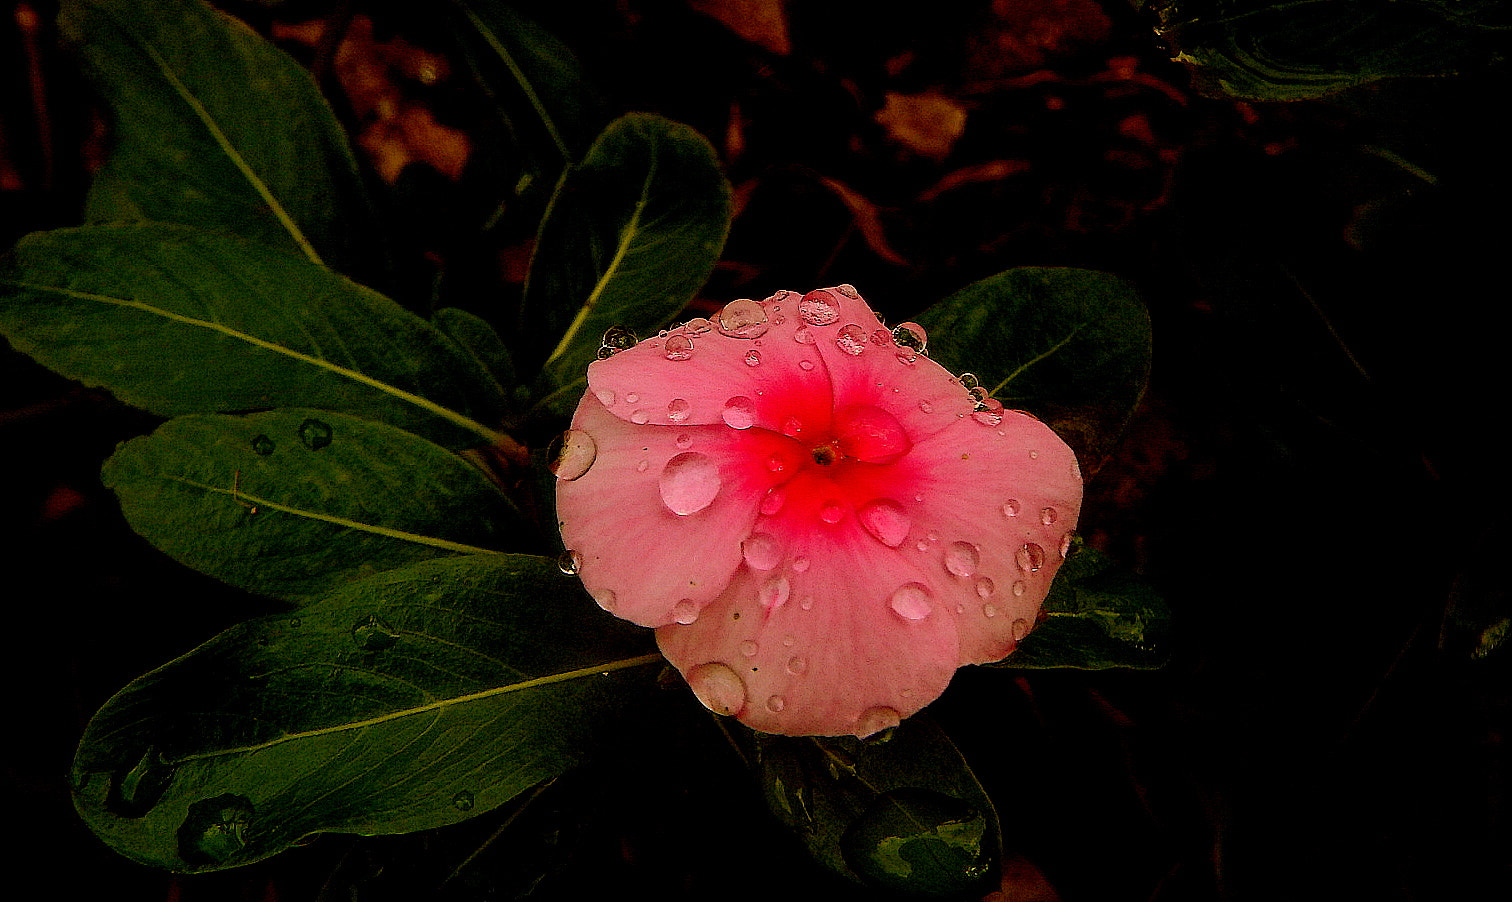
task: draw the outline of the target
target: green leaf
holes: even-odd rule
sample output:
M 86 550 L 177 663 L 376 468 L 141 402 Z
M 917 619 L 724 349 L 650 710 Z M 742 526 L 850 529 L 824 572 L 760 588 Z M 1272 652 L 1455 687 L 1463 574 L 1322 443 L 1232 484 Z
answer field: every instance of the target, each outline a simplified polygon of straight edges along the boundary
M 114 148 L 88 200 L 88 220 L 148 219 L 175 222 L 231 232 L 351 271 L 376 257 L 374 216 L 343 131 L 307 72 L 236 19 L 193 0 L 63 0 L 59 28 L 77 48 L 113 115 Z
M 921 314 L 917 321 L 926 328 L 929 354 L 953 372 L 971 371 L 990 394 L 1009 408 L 1026 410 L 1049 424 L 1075 451 L 1085 472 L 1091 473 L 1110 452 L 1145 390 L 1150 366 L 1151 343 L 1148 313 L 1130 285 L 1114 276 L 1089 270 L 1026 267 L 1009 270 L 972 284 Z
M 84 734 L 73 768 L 74 802 L 87 824 L 117 851 L 139 862 L 180 871 L 200 871 L 241 865 L 267 857 L 315 833 L 395 834 L 447 825 L 487 811 L 585 758 L 618 710 L 635 710 L 654 689 L 658 655 L 645 654 L 648 633 L 612 619 L 545 558 L 485 555 L 430 561 L 349 584 L 312 607 L 235 626 L 199 648 L 133 682 L 97 712 Z
M 916 715 L 898 727 L 869 740 L 818 737 L 804 738 L 757 735 L 760 777 L 769 809 L 794 833 L 817 862 L 841 876 L 880 889 L 921 897 L 978 897 L 996 885 L 1001 851 L 1000 829 L 992 803 L 953 743 L 926 715 Z
M 131 527 L 176 561 L 251 592 L 304 602 L 349 580 L 435 557 L 482 553 L 519 544 L 523 524 L 515 511 L 480 471 L 445 449 L 399 429 L 327 411 L 286 408 L 248 416 L 201 415 L 173 418 L 150 435 L 125 442 L 105 464 L 102 479 L 117 495 Z
M 688 127 L 650 114 L 632 114 L 616 120 L 600 135 L 584 161 L 566 174 L 541 226 L 525 290 L 523 349 L 554 346 L 545 359 L 541 392 L 557 392 L 547 403 L 570 409 L 583 389 L 586 369 L 597 353 L 603 332 L 618 324 L 637 332 L 653 331 L 674 318 L 707 280 L 722 250 L 730 219 L 730 188 L 707 141 Z
M 1030 669 L 1069 668 L 1091 670 L 1120 668 L 1137 669 L 1159 669 L 1169 660 L 1170 609 L 1160 595 L 1145 581 L 1115 564 L 1109 557 L 1089 547 L 1076 547 L 1063 563 L 1044 605 L 1038 625 L 999 666 Z
M 467 311 L 453 307 L 447 307 L 436 311 L 433 317 L 434 324 L 459 347 L 468 352 L 479 365 L 482 371 L 492 377 L 502 394 L 507 396 L 517 382 L 511 355 L 499 335 L 487 321 Z
M 1157 5 L 1161 22 L 1156 30 L 1177 59 L 1193 67 L 1198 87 L 1205 93 L 1266 101 L 1291 101 L 1317 98 L 1351 87 L 1391 77 L 1442 75 L 1483 65 L 1506 53 L 1509 18 L 1501 0 L 1418 0 L 1410 3 L 1357 0 L 1167 0 Z
M 497 385 L 474 360 L 433 327 L 381 295 L 330 271 L 263 245 L 176 225 L 142 223 L 102 225 L 31 234 L 16 246 L 9 279 L 0 279 L 0 328 L 18 349 L 62 374 L 109 390 L 123 401 L 165 416 L 292 406 L 322 407 L 367 416 L 456 445 L 497 440 L 497 434 L 474 417 L 496 418 L 504 404 Z

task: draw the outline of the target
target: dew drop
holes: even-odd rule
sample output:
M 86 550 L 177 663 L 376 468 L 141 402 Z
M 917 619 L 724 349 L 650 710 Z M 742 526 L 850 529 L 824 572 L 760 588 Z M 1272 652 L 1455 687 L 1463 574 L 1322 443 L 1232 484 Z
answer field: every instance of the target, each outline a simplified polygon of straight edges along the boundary
M 872 333 L 871 338 L 871 342 L 876 345 L 884 347 L 892 346 L 893 342 L 891 332 L 884 328 L 879 328 Z
M 567 550 L 558 556 L 557 562 L 560 572 L 567 576 L 576 575 L 581 568 L 582 558 L 578 552 L 571 550 Z
M 592 436 L 581 430 L 569 429 L 552 441 L 547 450 L 548 469 L 559 479 L 565 481 L 576 480 L 586 473 L 595 461 L 598 448 Z
M 995 427 L 1001 424 L 1003 419 L 1003 410 L 1001 402 L 991 398 L 986 398 L 977 405 L 972 417 L 978 423 L 991 427 Z
M 267 456 L 273 453 L 276 449 L 276 443 L 266 435 L 261 434 L 251 439 L 251 446 L 253 451 L 260 456 Z
M 1029 457 L 1032 459 L 1038 459 L 1040 453 L 1036 450 L 1029 450 Z
M 721 333 L 734 338 L 749 339 L 758 338 L 765 334 L 769 327 L 767 314 L 760 304 L 751 299 L 738 299 L 727 304 L 716 316 L 716 323 Z
M 895 614 L 908 621 L 921 621 L 930 615 L 930 592 L 922 583 L 910 582 L 895 590 L 890 599 L 890 605 Z
M 996 586 L 993 580 L 985 575 L 977 579 L 975 583 L 975 590 L 979 597 L 987 598 L 994 594 Z
M 794 339 L 797 343 L 811 345 L 815 343 L 815 339 L 810 329 L 805 326 L 801 326 L 794 331 Z
M 795 438 L 803 431 L 803 424 L 795 417 L 790 416 L 785 419 L 781 430 L 786 437 Z
M 727 664 L 720 662 L 710 662 L 692 667 L 687 674 L 687 682 L 697 698 L 708 709 L 722 715 L 736 715 L 745 707 L 747 694 L 745 686 L 738 673 Z
M 962 541 L 957 541 L 948 546 L 944 555 L 944 565 L 946 570 L 954 576 L 965 578 L 974 575 L 980 563 L 980 553 L 975 545 Z
M 827 290 L 820 289 L 810 292 L 803 297 L 798 306 L 798 317 L 809 325 L 824 326 L 834 323 L 840 317 L 840 304 Z
M 845 507 L 837 501 L 829 501 L 822 506 L 820 512 L 820 519 L 829 524 L 837 524 L 845 515 Z
M 920 400 L 918 404 L 919 409 L 924 413 L 928 414 L 933 412 L 934 409 L 932 404 L 927 400 Z
M 799 364 L 800 369 L 807 371 L 812 371 L 814 367 L 814 363 L 811 361 L 806 359 L 800 361 Z
M 650 416 L 650 412 L 645 409 L 639 409 L 631 413 L 630 420 L 633 424 L 640 425 L 645 425 L 649 422 Z
M 682 361 L 691 358 L 694 350 L 694 341 L 689 335 L 679 333 L 668 336 L 663 346 L 663 353 L 666 359 L 673 361 Z
M 808 666 L 806 659 L 800 656 L 794 656 L 789 659 L 786 666 L 787 672 L 792 675 L 801 676 L 807 672 Z
M 849 298 L 859 300 L 861 297 L 855 287 L 847 283 L 843 283 L 835 287 L 835 290 Z
M 626 404 L 635 404 L 639 402 L 640 396 L 635 393 L 628 393 L 623 397 Z
M 181 858 L 195 865 L 220 864 L 226 862 L 242 851 L 246 843 L 246 834 L 255 816 L 255 809 L 247 797 L 229 793 L 192 803 L 176 833 L 178 849 Z
M 693 623 L 698 619 L 699 609 L 691 599 L 682 599 L 673 607 L 672 614 L 674 622 L 681 625 L 688 625 Z
M 1051 525 L 1056 521 L 1058 514 L 1056 510 L 1052 507 L 1046 507 L 1041 510 L 1041 520 L 1042 524 L 1047 526 Z
M 718 466 L 712 459 L 702 453 L 689 451 L 678 454 L 668 461 L 659 478 L 660 495 L 667 508 L 677 515 L 686 516 L 702 511 L 712 503 L 722 487 L 722 481 Z
M 1026 543 L 1016 552 L 1015 560 L 1019 568 L 1027 572 L 1034 572 L 1039 570 L 1045 562 L 1045 553 L 1042 547 L 1034 543 Z
M 741 642 L 739 648 L 742 655 L 746 657 L 753 657 L 759 652 L 759 646 L 756 641 L 747 639 Z
M 904 348 L 900 348 L 895 351 L 895 356 L 898 361 L 905 365 L 911 366 L 915 364 L 918 358 L 918 354 L 910 349 Z
M 846 354 L 852 356 L 858 356 L 864 352 L 866 346 L 867 336 L 865 330 L 860 326 L 853 323 L 840 329 L 835 339 L 836 346 Z
M 311 450 L 320 450 L 330 445 L 332 441 L 333 431 L 331 426 L 323 421 L 311 418 L 303 420 L 298 429 L 298 433 L 302 443 Z
M 686 420 L 690 414 L 691 404 L 685 399 L 679 398 L 675 398 L 667 403 L 667 415 L 669 420 L 675 423 L 680 423 Z
M 603 335 L 601 341 L 601 346 L 615 352 L 633 347 L 637 342 L 637 337 L 633 331 L 621 325 L 610 326 Z
M 791 569 L 796 573 L 800 574 L 808 571 L 811 566 L 811 561 L 808 557 L 800 555 L 794 558 L 791 564 Z
M 742 542 L 742 553 L 745 563 L 754 570 L 770 570 L 775 568 L 781 559 L 781 549 L 777 538 L 769 533 L 759 532 L 753 534 Z
M 467 790 L 463 790 L 456 793 L 452 799 L 452 803 L 455 808 L 460 811 L 471 811 L 475 806 L 475 797 L 473 793 Z
M 862 506 L 857 513 L 858 519 L 867 532 L 883 544 L 893 548 L 899 547 L 905 539 L 912 525 L 911 519 L 900 503 L 890 499 L 883 498 L 871 501 Z
M 917 353 L 923 353 L 927 346 L 927 334 L 922 326 L 914 322 L 906 322 L 892 330 L 891 336 L 893 341 L 901 348 Z
M 983 604 L 982 611 L 983 615 L 987 618 L 995 618 L 999 613 L 996 607 L 990 603 Z
M 601 608 L 612 613 L 618 601 L 616 593 L 608 589 L 603 589 L 590 592 L 590 595 Z
M 785 699 L 779 695 L 773 695 L 766 701 L 766 706 L 769 711 L 773 713 L 778 713 L 782 711 L 786 704 Z
M 1068 532 L 1062 538 L 1059 548 L 1060 557 L 1064 559 L 1068 556 L 1073 540 L 1072 534 Z
M 967 372 L 960 375 L 956 380 L 961 386 L 969 391 L 972 389 L 977 388 L 980 384 L 978 377 L 971 373 Z
M 808 611 L 812 609 L 814 602 L 814 597 L 810 595 L 802 598 L 799 606 L 804 611 Z
M 606 408 L 613 406 L 616 400 L 616 396 L 615 392 L 609 389 L 594 389 L 595 398 Z
M 856 724 L 855 735 L 859 738 L 865 739 L 887 730 L 895 728 L 900 724 L 902 719 L 900 713 L 891 707 L 877 706 L 867 710 L 860 715 Z
M 785 501 L 785 494 L 780 487 L 773 487 L 763 499 L 759 507 L 760 513 L 764 516 L 772 516 L 781 511 Z
M 1022 580 L 1015 580 L 1011 587 L 1012 594 L 1016 597 L 1022 597 L 1026 590 L 1026 583 Z
M 710 320 L 700 317 L 696 317 L 688 321 L 683 327 L 684 332 L 691 335 L 700 335 L 708 333 L 714 329 L 714 325 Z
M 748 366 L 755 367 L 760 365 L 762 359 L 759 350 L 752 349 L 745 354 L 744 361 Z
M 736 396 L 727 400 L 722 412 L 722 420 L 730 427 L 736 429 L 749 429 L 755 424 L 755 403 L 747 396 Z
M 1003 503 L 1001 509 L 1004 516 L 1010 518 L 1017 517 L 1021 510 L 1021 505 L 1016 499 L 1009 499 Z
M 1025 619 L 1015 619 L 1011 625 L 1011 635 L 1015 641 L 1021 641 L 1028 635 L 1031 630 L 1030 623 Z
M 764 583 L 758 592 L 758 601 L 767 609 L 775 609 L 787 601 L 791 593 L 791 584 L 786 576 L 778 575 L 770 578 Z
M 644 458 L 637 463 L 636 470 L 639 473 L 644 473 L 649 469 L 650 461 L 648 458 Z
M 676 447 L 680 450 L 686 450 L 691 447 L 693 440 L 691 435 L 687 433 L 682 433 L 677 436 L 675 440 Z

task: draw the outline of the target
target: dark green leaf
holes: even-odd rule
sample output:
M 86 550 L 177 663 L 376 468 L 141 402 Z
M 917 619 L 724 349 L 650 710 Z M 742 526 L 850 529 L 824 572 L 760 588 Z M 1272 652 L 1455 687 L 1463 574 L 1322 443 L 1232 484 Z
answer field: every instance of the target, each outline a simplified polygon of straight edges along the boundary
M 303 602 L 351 579 L 435 557 L 479 553 L 518 544 L 516 513 L 481 472 L 445 449 L 395 428 L 327 411 L 286 408 L 248 416 L 199 415 L 174 418 L 150 435 L 126 442 L 106 463 L 101 478 L 116 492 L 130 526 L 160 549 L 190 567 L 248 591 Z
M 588 756 L 615 711 L 635 709 L 654 688 L 658 655 L 645 654 L 648 634 L 604 615 L 550 560 L 520 556 L 481 556 L 430 561 L 351 583 L 309 608 L 242 624 L 129 685 L 93 717 L 73 764 L 74 802 L 89 826 L 118 851 L 134 860 L 179 871 L 199 871 L 241 865 L 267 857 L 316 832 L 391 834 L 438 827 L 487 811 Z
M 495 440 L 494 431 L 474 418 L 494 419 L 504 404 L 497 385 L 475 361 L 430 325 L 379 294 L 326 269 L 256 243 L 176 225 L 145 223 L 104 225 L 31 234 L 16 246 L 10 279 L 0 280 L 0 327 L 17 348 L 49 367 L 89 385 L 104 386 L 123 401 L 163 415 L 304 406 L 343 410 L 406 428 L 451 444 Z
M 1048 423 L 1075 451 L 1085 472 L 1091 473 L 1110 452 L 1144 392 L 1151 362 L 1149 316 L 1131 286 L 1114 276 L 1088 270 L 1028 267 L 1009 270 L 971 285 L 927 310 L 917 320 L 927 331 L 928 353 L 953 372 L 968 371 L 978 376 L 981 386 L 1008 408 L 1026 410 Z
M 469 353 L 478 363 L 482 371 L 490 375 L 498 386 L 501 393 L 508 396 L 517 383 L 512 359 L 505 344 L 491 325 L 480 317 L 459 308 L 447 307 L 436 311 L 432 320 L 438 328 L 457 345 Z
M 1092 670 L 1118 668 L 1157 669 L 1169 659 L 1170 610 L 1162 598 L 1142 579 L 1116 565 L 1111 559 L 1092 548 L 1078 547 L 1067 557 L 1053 584 L 1036 628 L 1000 666 L 1038 669 L 1069 668 Z
M 554 406 L 570 409 L 583 389 L 586 367 L 595 358 L 604 331 L 618 324 L 637 332 L 653 331 L 674 318 L 707 280 L 722 250 L 730 218 L 730 188 L 707 141 L 688 127 L 652 115 L 632 114 L 615 121 L 597 139 L 585 160 L 566 175 L 542 224 L 525 289 L 523 348 L 547 348 L 541 390 Z
M 927 716 L 918 715 L 873 739 L 757 736 L 761 780 L 769 808 L 799 838 L 816 861 L 843 877 L 882 889 L 923 897 L 978 897 L 995 884 L 1001 853 L 1000 831 L 993 805 L 951 740 Z
M 372 212 L 342 129 L 306 71 L 241 23 L 197 0 L 66 0 L 61 4 L 60 29 L 77 47 L 114 116 L 114 148 L 88 201 L 90 221 L 145 219 L 183 223 L 233 233 L 283 248 L 348 271 L 377 256 Z
M 1157 31 L 1177 59 L 1193 67 L 1199 87 L 1207 93 L 1256 100 L 1282 101 L 1311 99 L 1384 78 L 1448 74 L 1487 63 L 1507 51 L 1506 31 L 1512 20 L 1501 0 L 1420 0 L 1411 3 L 1364 0 L 1167 0 L 1157 4 L 1161 21 Z

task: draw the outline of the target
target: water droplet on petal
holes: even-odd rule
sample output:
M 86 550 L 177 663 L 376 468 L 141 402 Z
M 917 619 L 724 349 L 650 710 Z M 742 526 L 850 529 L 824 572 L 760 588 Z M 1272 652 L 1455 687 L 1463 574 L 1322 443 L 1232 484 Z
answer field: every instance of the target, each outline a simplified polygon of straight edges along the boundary
M 766 706 L 771 713 L 778 713 L 782 711 L 786 704 L 785 700 L 782 696 L 774 695 L 767 699 Z
M 785 603 L 791 595 L 791 584 L 787 577 L 780 575 L 769 578 L 758 591 L 758 600 L 766 609 L 774 609 Z
M 800 574 L 809 570 L 811 566 L 811 561 L 808 557 L 800 555 L 794 558 L 791 564 L 791 569 L 796 573 Z
M 933 406 L 930 401 L 921 399 L 918 404 L 919 409 L 924 413 L 928 414 L 933 412 Z
M 276 444 L 269 436 L 260 434 L 251 440 L 251 446 L 253 451 L 260 456 L 267 456 L 273 453 L 276 449 Z
M 1035 572 L 1043 566 L 1045 559 L 1045 553 L 1042 547 L 1034 543 L 1026 543 L 1015 553 L 1015 560 L 1019 568 L 1027 572 Z
M 828 291 L 823 289 L 810 292 L 803 297 L 798 306 L 798 316 L 807 324 L 817 326 L 826 326 L 836 321 L 840 315 L 840 304 Z
M 910 582 L 895 590 L 890 599 L 890 607 L 900 617 L 909 621 L 919 621 L 925 619 L 931 612 L 930 599 L 931 593 L 922 583 Z
M 923 353 L 927 346 L 927 335 L 923 327 L 914 322 L 906 322 L 893 329 L 891 335 L 894 342 L 901 348 L 917 353 Z
M 855 287 L 847 283 L 843 283 L 835 287 L 835 290 L 849 298 L 859 300 L 861 297 Z
M 320 450 L 330 445 L 332 441 L 333 431 L 330 425 L 320 420 L 314 419 L 305 419 L 300 425 L 298 429 L 299 438 L 304 445 L 311 450 Z
M 558 558 L 558 566 L 560 571 L 566 575 L 576 575 L 581 568 L 582 558 L 578 552 L 571 550 L 565 550 Z
M 673 607 L 672 614 L 674 622 L 681 625 L 689 625 L 696 621 L 700 612 L 696 604 L 690 599 L 682 599 Z
M 727 400 L 722 412 L 722 418 L 726 425 L 736 429 L 748 429 L 755 424 L 755 403 L 747 396 L 736 396 Z
M 1021 641 L 1028 635 L 1031 630 L 1030 623 L 1024 619 L 1015 619 L 1011 625 L 1011 634 L 1015 641 Z
M 976 571 L 980 561 L 980 555 L 976 545 L 958 540 L 947 547 L 944 557 L 944 565 L 946 570 L 953 575 L 962 578 L 972 576 Z
M 773 487 L 763 499 L 759 507 L 760 513 L 764 516 L 772 516 L 779 513 L 785 502 L 785 495 L 780 487 Z
M 812 609 L 814 602 L 814 598 L 811 594 L 802 598 L 799 606 L 804 611 L 808 611 Z
M 880 328 L 872 332 L 870 341 L 874 344 L 883 347 L 891 347 L 893 343 L 891 332 L 884 328 Z
M 987 398 L 978 404 L 972 416 L 975 421 L 983 425 L 994 427 L 1000 425 L 1003 419 L 1003 410 L 1001 402 L 991 398 Z
M 650 412 L 645 409 L 639 409 L 631 413 L 630 420 L 633 424 L 640 425 L 644 425 L 648 423 L 650 418 Z
M 992 603 L 983 604 L 982 611 L 985 617 L 989 618 L 995 618 L 999 613 L 996 607 Z
M 649 457 L 641 460 L 637 463 L 636 470 L 639 473 L 644 473 L 649 469 L 650 463 Z
M 781 558 L 781 550 L 777 538 L 769 533 L 759 532 L 752 535 L 742 542 L 742 554 L 746 564 L 754 569 L 763 570 L 775 569 Z
M 812 371 L 814 367 L 814 364 L 811 360 L 800 360 L 799 365 L 800 369 L 807 371 Z
M 1058 514 L 1056 510 L 1052 507 L 1046 507 L 1041 510 L 1041 521 L 1043 525 L 1051 525 L 1056 521 Z
M 663 347 L 663 353 L 666 359 L 674 361 L 681 361 L 689 359 L 692 355 L 694 350 L 694 340 L 688 335 L 679 333 L 668 336 Z
M 691 335 L 700 335 L 708 333 L 714 329 L 714 325 L 710 320 L 700 317 L 695 317 L 684 324 L 683 331 Z
M 1001 509 L 1004 516 L 1010 518 L 1017 517 L 1021 509 L 1020 503 L 1014 499 L 1009 499 L 1002 505 Z
M 606 408 L 613 406 L 616 400 L 616 396 L 615 392 L 609 389 L 594 389 L 595 398 Z
M 911 366 L 915 364 L 918 358 L 918 354 L 910 349 L 904 348 L 900 348 L 895 351 L 895 356 L 898 361 L 905 365 Z
M 1036 450 L 1029 450 L 1029 457 L 1032 459 L 1038 459 L 1040 453 Z
M 980 385 L 978 377 L 971 373 L 963 373 L 955 380 L 964 388 L 969 390 L 976 388 Z
M 803 431 L 802 423 L 795 417 L 787 417 L 784 422 L 781 430 L 786 437 L 795 438 Z
M 702 511 L 712 503 L 722 487 L 722 480 L 718 466 L 711 458 L 698 452 L 683 452 L 670 459 L 664 468 L 659 478 L 660 495 L 667 508 L 677 515 L 686 516 Z
M 977 579 L 975 583 L 975 590 L 979 597 L 986 598 L 990 597 L 996 591 L 996 586 L 993 580 L 986 576 L 982 576 Z
M 581 430 L 569 429 L 552 441 L 547 450 L 548 469 L 560 480 L 569 481 L 578 479 L 588 471 L 596 459 L 597 449 L 596 442 L 589 434 Z
M 890 499 L 883 498 L 871 501 L 861 507 L 857 513 L 858 519 L 867 532 L 888 547 L 898 548 L 905 539 L 912 524 L 911 519 L 900 503 Z
M 761 355 L 759 351 L 752 349 L 745 354 L 744 361 L 747 365 L 752 367 L 759 366 L 761 362 Z
M 614 591 L 607 589 L 601 589 L 597 591 L 591 591 L 590 595 L 601 608 L 612 613 L 617 603 L 617 596 Z
M 867 340 L 866 332 L 860 325 L 850 324 L 840 329 L 835 339 L 836 346 L 846 354 L 852 356 L 858 356 L 864 352 Z
M 475 806 L 475 797 L 473 793 L 467 790 L 463 790 L 456 793 L 452 799 L 453 806 L 460 811 L 471 811 Z
M 708 709 L 722 715 L 736 715 L 745 707 L 747 694 L 745 686 L 738 673 L 728 665 L 721 662 L 710 662 L 693 667 L 687 674 L 687 682 L 697 698 Z
M 740 643 L 739 648 L 742 655 L 746 657 L 753 657 L 759 652 L 759 646 L 757 642 L 753 640 L 745 640 Z
M 1023 580 L 1015 580 L 1011 586 L 1012 593 L 1015 597 L 1019 597 L 1023 596 L 1026 590 L 1026 585 Z
M 865 739 L 883 731 L 895 728 L 901 723 L 902 718 L 898 711 L 890 707 L 879 706 L 868 709 L 858 719 L 855 731 L 857 737 Z
M 680 450 L 686 450 L 691 446 L 693 439 L 691 435 L 686 433 L 682 433 L 677 436 L 675 440 L 676 447 Z
M 837 524 L 845 515 L 845 507 L 837 501 L 829 501 L 822 506 L 820 512 L 820 518 L 825 522 L 831 524 Z
M 717 314 L 716 323 L 721 333 L 734 338 L 749 339 L 758 338 L 765 334 L 769 327 L 767 314 L 760 304 L 751 299 L 739 299 L 729 303 Z
M 625 403 L 630 404 L 635 404 L 640 400 L 640 396 L 635 393 L 627 393 L 624 398 Z
M 667 415 L 669 420 L 675 423 L 679 423 L 684 421 L 689 417 L 691 406 L 687 399 L 675 398 L 668 402 L 667 409 Z
M 601 345 L 613 351 L 624 350 L 634 346 L 637 342 L 637 337 L 633 331 L 621 325 L 610 326 L 602 336 Z
M 1060 556 L 1063 560 L 1068 556 L 1073 540 L 1072 534 L 1068 532 L 1062 538 L 1059 549 Z
M 794 340 L 798 343 L 811 345 L 815 343 L 815 339 L 812 332 L 805 326 L 801 326 L 794 331 Z
M 803 675 L 807 672 L 808 666 L 807 660 L 800 656 L 795 656 L 789 659 L 786 669 L 789 674 L 797 676 Z
M 869 405 L 850 405 L 837 410 L 834 415 L 833 431 L 840 450 L 845 456 L 869 463 L 889 463 L 899 458 L 914 446 L 900 421 L 888 411 Z

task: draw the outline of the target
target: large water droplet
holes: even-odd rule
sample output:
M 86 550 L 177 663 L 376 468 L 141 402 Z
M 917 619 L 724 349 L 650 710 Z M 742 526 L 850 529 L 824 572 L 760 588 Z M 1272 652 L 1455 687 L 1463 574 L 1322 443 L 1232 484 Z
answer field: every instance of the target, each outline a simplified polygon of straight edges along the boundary
M 856 324 L 852 323 L 840 329 L 835 338 L 836 346 L 844 353 L 851 356 L 858 356 L 865 351 L 867 340 L 867 335 L 864 328 Z
M 923 327 L 914 322 L 906 322 L 892 330 L 892 340 L 901 348 L 917 353 L 925 352 L 927 345 L 927 335 Z
M 803 426 L 800 420 L 795 417 L 790 416 L 784 419 L 782 427 L 782 431 L 785 436 L 792 438 L 798 437 L 803 432 Z
M 729 716 L 736 715 L 745 707 L 747 695 L 745 686 L 738 673 L 727 664 L 720 662 L 711 662 L 695 666 L 687 672 L 687 682 L 697 698 L 705 707 L 716 713 Z
M 319 450 L 331 445 L 333 434 L 332 427 L 326 422 L 311 418 L 302 421 L 298 429 L 299 438 L 304 445 L 311 450 Z
M 787 601 L 791 593 L 791 583 L 787 577 L 779 574 L 768 579 L 758 591 L 758 600 L 765 609 L 775 609 Z
M 615 352 L 633 347 L 637 342 L 637 337 L 635 333 L 623 325 L 615 325 L 606 330 L 601 339 L 601 346 Z
M 700 317 L 695 317 L 684 324 L 683 331 L 688 334 L 694 336 L 706 334 L 714 329 L 714 325 L 710 320 Z
M 748 429 L 754 425 L 756 416 L 755 403 L 747 396 L 736 396 L 727 400 L 722 412 L 722 419 L 726 425 L 736 429 Z
M 891 609 L 901 618 L 911 621 L 923 620 L 930 614 L 931 608 L 930 602 L 931 594 L 927 587 L 920 583 L 910 582 L 895 590 L 890 599 Z
M 229 793 L 191 804 L 184 820 L 176 832 L 178 850 L 182 860 L 197 866 L 223 864 L 235 857 L 246 845 L 245 835 L 255 815 L 255 809 L 248 797 Z
M 669 460 L 659 478 L 660 495 L 667 508 L 677 515 L 686 516 L 702 511 L 712 503 L 722 487 L 722 481 L 718 465 L 708 456 L 698 452 L 689 451 L 678 454 Z
M 690 599 L 682 599 L 673 607 L 672 614 L 673 619 L 677 624 L 688 625 L 696 621 L 700 612 L 696 604 Z
M 593 392 L 598 401 L 606 408 L 612 407 L 615 403 L 616 399 L 616 395 L 614 391 L 606 388 L 594 388 Z
M 840 315 L 840 303 L 826 290 L 821 289 L 810 292 L 799 302 L 798 315 L 806 323 L 817 326 L 826 326 L 836 321 Z
M 975 545 L 961 541 L 957 541 L 948 546 L 944 555 L 944 565 L 946 570 L 953 575 L 962 578 L 972 576 L 976 571 L 980 562 L 980 553 Z
M 575 429 L 569 429 L 551 442 L 547 450 L 548 469 L 559 479 L 566 481 L 576 480 L 586 473 L 595 461 L 597 452 L 596 441 L 586 432 Z
M 1043 566 L 1045 561 L 1045 553 L 1043 548 L 1035 543 L 1026 543 L 1015 553 L 1015 560 L 1019 568 L 1027 572 L 1035 572 Z
M 851 405 L 835 411 L 833 428 L 840 451 L 847 457 L 870 463 L 891 463 L 912 448 L 912 442 L 898 419 L 886 410 L 868 405 Z
M 729 303 L 717 314 L 716 323 L 721 333 L 731 337 L 746 339 L 758 338 L 765 334 L 769 327 L 767 314 L 760 304 L 751 299 L 739 299 Z
M 688 334 L 675 333 L 668 336 L 663 346 L 663 353 L 666 359 L 674 361 L 681 361 L 689 359 L 692 355 L 694 350 L 694 341 Z
M 877 706 L 867 710 L 860 715 L 856 724 L 855 735 L 863 739 L 874 735 L 884 730 L 895 728 L 900 724 L 902 719 L 900 713 L 891 707 L 883 706 Z
M 770 570 L 775 568 L 781 560 L 781 549 L 777 538 L 769 533 L 760 532 L 750 535 L 742 544 L 742 554 L 746 564 L 755 570 Z
M 667 409 L 667 415 L 669 420 L 675 423 L 679 423 L 685 421 L 690 414 L 691 405 L 687 400 L 680 398 L 675 398 L 668 402 Z
M 366 651 L 376 651 L 391 647 L 398 639 L 398 634 L 385 620 L 375 614 L 371 614 L 356 623 L 352 629 L 352 636 L 358 647 Z
M 455 808 L 460 811 L 471 811 L 475 806 L 475 795 L 471 791 L 465 790 L 461 790 L 454 794 L 452 798 L 452 803 Z
M 251 441 L 251 446 L 253 451 L 260 456 L 267 456 L 273 453 L 276 449 L 276 444 L 271 438 L 263 434 L 254 437 Z
M 891 499 L 881 498 L 867 503 L 858 510 L 857 515 L 859 521 L 869 534 L 885 545 L 895 548 L 900 546 L 906 538 L 912 524 L 911 519 L 901 504 Z
M 1016 597 L 1021 597 L 1025 594 L 1026 588 L 1026 583 L 1022 580 L 1015 580 L 1011 586 L 1011 592 Z

